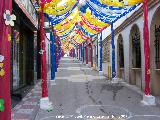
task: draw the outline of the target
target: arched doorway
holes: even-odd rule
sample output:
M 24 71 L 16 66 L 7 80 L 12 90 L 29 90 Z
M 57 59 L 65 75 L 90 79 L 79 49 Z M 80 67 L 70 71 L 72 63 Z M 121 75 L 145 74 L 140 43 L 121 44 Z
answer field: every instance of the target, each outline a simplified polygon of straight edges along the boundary
M 160 95 L 160 20 L 159 22 L 160 16 L 160 8 L 158 8 L 154 14 L 153 18 L 152 19 L 150 30 L 150 50 L 151 62 L 150 60 L 151 64 L 151 93 L 154 95 Z
M 132 26 L 130 33 L 130 51 L 129 53 L 130 57 L 129 55 L 130 59 L 129 63 L 130 67 L 129 65 L 130 69 L 130 73 L 129 76 L 130 74 L 129 80 L 130 78 L 130 84 L 135 85 L 140 88 L 142 89 L 142 78 L 141 63 L 141 38 L 139 29 L 137 25 L 136 24 Z
M 124 79 L 124 52 L 123 39 L 122 35 L 121 34 L 118 36 L 117 43 L 117 77 L 123 79 Z

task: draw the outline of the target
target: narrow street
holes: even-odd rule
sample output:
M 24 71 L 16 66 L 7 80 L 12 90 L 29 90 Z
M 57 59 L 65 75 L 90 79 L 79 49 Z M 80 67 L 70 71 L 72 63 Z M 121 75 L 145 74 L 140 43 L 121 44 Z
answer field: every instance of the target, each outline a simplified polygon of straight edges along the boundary
M 102 116 L 113 118 L 115 117 L 132 120 L 156 120 L 160 119 L 160 108 L 156 106 L 144 106 L 139 102 L 142 100 L 142 96 L 135 92 L 123 86 L 121 83 L 113 84 L 107 81 L 106 81 L 105 77 L 98 75 L 98 72 L 94 71 L 77 61 L 70 58 L 62 58 L 56 77 L 56 82 L 55 80 L 56 85 L 49 85 L 49 97 L 53 104 L 53 111 L 48 112 L 40 109 L 36 117 L 36 120 L 45 120 L 66 119 L 70 120 L 81 119 L 85 119 L 92 120 L 91 118 Z
M 1 0 L 0 9 L 0 100 L 0 120 L 64 120 L 130 120 L 160 120 L 160 0 Z

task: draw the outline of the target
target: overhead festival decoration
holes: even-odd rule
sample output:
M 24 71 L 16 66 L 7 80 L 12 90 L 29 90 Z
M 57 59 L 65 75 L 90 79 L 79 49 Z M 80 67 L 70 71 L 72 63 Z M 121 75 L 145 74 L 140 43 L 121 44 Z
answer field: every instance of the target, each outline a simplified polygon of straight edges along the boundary
M 87 21 L 92 25 L 98 27 L 105 27 L 110 25 L 108 24 L 107 24 L 97 19 L 93 16 L 91 11 L 88 9 L 87 9 L 85 14 L 83 14 L 82 18 L 83 18 Z
M 61 29 L 64 31 L 59 31 L 55 29 L 56 30 L 56 34 L 60 36 L 64 35 L 68 33 L 74 29 L 75 27 L 75 25 L 73 25 L 69 28 L 65 28 Z
M 58 30 L 61 30 L 63 28 L 68 28 L 72 25 L 74 25 L 77 21 L 78 13 L 78 9 L 77 6 L 74 10 L 74 12 L 73 12 L 65 19 L 58 24 L 54 25 L 54 28 Z
M 87 2 L 86 2 L 89 8 L 92 12 L 93 15 L 99 20 L 109 24 L 116 22 L 116 21 L 127 14 L 132 11 L 140 5 L 138 4 L 137 4 L 133 6 L 123 7 L 107 6 L 103 4 L 102 4 L 97 0 L 87 0 Z
M 55 16 L 49 14 L 45 14 L 45 15 L 52 24 L 53 25 L 59 24 L 61 22 L 65 19 L 69 17 L 69 16 L 76 7 L 78 5 L 78 1 L 69 11 L 61 15 L 57 15 Z
M 75 41 L 74 45 L 75 44 L 78 44 L 92 38 L 95 35 L 101 32 L 113 23 L 117 21 L 119 19 L 135 9 L 142 2 L 144 1 L 140 0 L 121 0 L 123 1 L 115 0 L 63 0 L 65 1 L 57 0 L 50 0 L 45 3 L 44 8 L 44 12 L 46 17 L 48 18 L 55 30 L 57 35 L 59 36 L 61 41 Z
M 134 6 L 135 5 L 143 2 L 143 0 L 99 0 L 100 2 L 108 6 L 114 6 L 119 7 L 130 6 Z
M 69 10 L 73 8 L 73 7 L 77 2 L 77 0 L 64 0 L 66 1 L 58 0 L 53 0 L 50 2 L 45 4 L 44 7 L 44 13 L 46 13 L 52 15 L 56 15 L 54 16 L 59 15 L 60 15 L 65 13 L 69 11 Z
M 73 26 L 75 27 L 69 31 L 70 32 L 63 34 L 64 35 L 58 37 L 63 38 L 67 36 L 71 33 L 72 33 L 72 32 L 75 28 L 77 26 Z

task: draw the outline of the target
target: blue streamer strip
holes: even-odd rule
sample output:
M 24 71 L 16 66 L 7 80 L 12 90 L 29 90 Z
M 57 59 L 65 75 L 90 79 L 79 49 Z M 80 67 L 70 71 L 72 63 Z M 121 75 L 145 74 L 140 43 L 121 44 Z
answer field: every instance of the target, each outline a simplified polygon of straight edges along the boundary
M 67 12 L 61 15 L 52 16 L 47 14 L 44 15 L 50 20 L 48 21 L 51 21 L 53 25 L 59 24 L 61 22 L 71 14 L 74 9 L 75 9 L 79 2 L 79 0 L 77 0 L 76 4 L 71 8 L 73 9 L 71 9 Z
M 116 22 L 119 19 L 127 14 L 132 11 L 140 5 L 141 4 L 138 4 L 134 6 L 131 7 L 129 6 L 122 8 L 124 7 L 115 7 L 107 6 L 103 4 L 102 4 L 97 0 L 88 0 L 87 3 L 87 4 L 89 8 L 95 16 L 98 19 L 106 23 L 110 23 L 109 24 Z

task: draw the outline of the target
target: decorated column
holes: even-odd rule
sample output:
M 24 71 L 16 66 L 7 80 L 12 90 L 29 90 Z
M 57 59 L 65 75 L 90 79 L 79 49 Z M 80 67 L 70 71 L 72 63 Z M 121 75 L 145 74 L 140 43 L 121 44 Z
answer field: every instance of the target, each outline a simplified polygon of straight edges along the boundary
M 59 61 L 59 54 L 58 56 L 59 50 L 59 37 L 57 35 L 56 44 L 56 61 L 57 67 L 58 69 Z M 56 70 L 56 72 L 57 72 L 57 71 Z
M 71 50 L 71 57 L 73 57 L 73 47 Z
M 114 38 L 115 36 L 114 31 L 113 24 L 112 22 L 111 27 L 112 41 L 111 40 L 112 50 L 112 78 L 113 80 L 116 76 L 116 72 L 115 63 L 115 49 Z
M 76 56 L 75 52 L 76 52 L 75 48 L 73 49 L 74 53 L 73 51 L 74 55 L 74 59 Z
M 59 38 L 58 45 L 58 64 L 59 64 L 61 56 L 61 42 Z
M 53 28 L 52 29 L 50 34 L 51 40 L 51 80 L 54 80 L 55 79 L 55 75 L 56 61 L 56 57 L 55 48 L 56 50 L 55 41 L 55 36 Z M 52 24 L 52 26 L 53 26 L 53 25 Z
M 101 31 L 100 38 L 100 60 L 99 73 L 101 75 L 103 75 L 102 66 L 102 55 L 103 57 L 102 50 L 102 33 Z
M 85 45 L 84 47 L 85 43 L 83 43 L 83 62 L 84 64 L 85 56 Z
M 75 56 L 75 49 L 73 47 L 73 59 Z
M 76 57 L 78 60 L 78 48 L 77 46 L 76 53 Z
M 70 51 L 70 57 L 72 57 L 72 48 Z
M 70 57 L 72 57 L 72 48 L 70 51 Z
M 56 36 L 56 41 L 55 39 L 56 43 L 56 69 L 55 69 L 57 73 L 58 65 L 58 39 L 59 39 L 57 35 Z
M 45 46 L 46 48 L 45 43 L 45 32 L 43 28 L 44 26 L 44 18 L 43 9 L 43 5 L 41 6 L 42 8 L 42 12 L 40 12 L 40 39 L 41 43 L 40 41 L 41 46 L 40 44 L 41 48 L 41 56 L 42 70 L 41 69 L 42 75 L 41 73 L 42 77 L 42 97 L 48 97 L 48 93 L 47 80 L 47 76 L 46 61 L 46 53 Z
M 150 50 L 149 41 L 149 37 L 148 22 L 148 0 L 144 0 L 143 6 L 144 12 L 144 47 L 145 61 L 145 93 L 146 95 L 150 95 Z
M 82 60 L 83 56 L 83 49 L 82 44 L 80 45 L 81 49 L 81 59 L 80 59 L 82 62 L 83 58 Z
M 13 15 L 11 15 L 12 9 L 12 0 L 1 0 L 0 7 L 0 42 L 0 120 L 11 120 L 11 105 L 10 88 L 10 68 L 11 70 L 10 64 L 10 60 L 11 40 L 11 27 L 9 26 L 14 26 L 13 19 L 11 19 L 11 16 L 15 18 L 15 16 Z
M 79 45 L 79 61 L 80 59 L 81 53 L 80 50 L 81 52 L 81 47 L 80 46 L 82 45 Z
M 90 55 L 90 59 L 91 65 L 89 66 L 93 67 L 93 49 L 92 38 L 90 38 L 89 41 L 89 45 Z
M 93 67 L 93 46 L 91 42 L 90 47 L 90 57 L 91 67 Z
M 86 63 L 88 66 L 88 41 L 86 41 Z
M 55 31 L 53 27 L 53 32 L 54 30 L 53 34 L 54 32 L 54 50 L 55 56 L 54 54 L 55 59 L 54 57 L 55 63 L 55 72 L 57 72 L 57 65 L 58 67 L 57 62 L 57 38 L 56 29 Z
M 43 11 L 44 5 L 44 0 L 41 0 L 41 7 L 42 11 L 40 13 L 40 40 L 41 52 L 40 50 L 41 58 L 41 63 L 42 65 L 41 70 L 42 74 L 41 72 L 42 77 L 41 75 L 42 81 L 42 97 L 40 101 L 40 108 L 46 110 L 52 109 L 51 103 L 49 102 L 48 93 L 47 77 L 46 58 L 46 45 L 45 38 L 44 23 L 44 15 Z
M 155 97 L 151 96 L 150 93 L 150 50 L 149 41 L 149 37 L 148 22 L 148 0 L 144 0 L 143 2 L 144 18 L 144 28 L 143 32 L 144 31 L 143 35 L 144 39 L 144 47 L 145 63 L 145 67 L 144 65 L 145 69 L 144 67 L 145 71 L 145 95 L 143 96 L 143 100 L 142 102 L 147 105 L 155 105 Z

